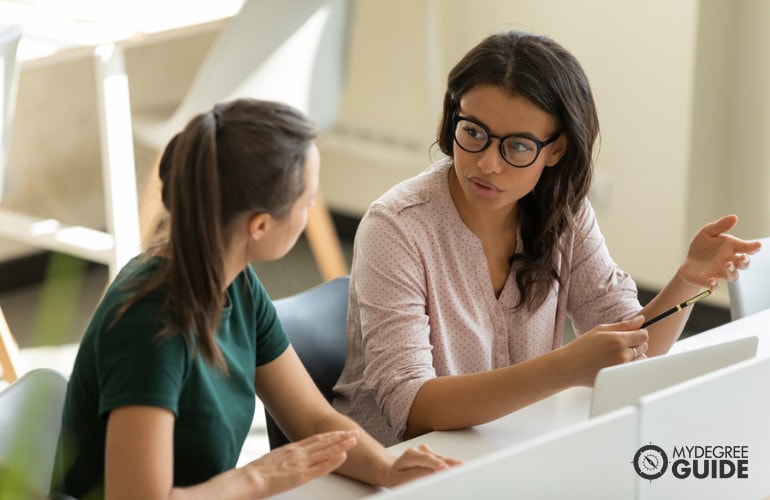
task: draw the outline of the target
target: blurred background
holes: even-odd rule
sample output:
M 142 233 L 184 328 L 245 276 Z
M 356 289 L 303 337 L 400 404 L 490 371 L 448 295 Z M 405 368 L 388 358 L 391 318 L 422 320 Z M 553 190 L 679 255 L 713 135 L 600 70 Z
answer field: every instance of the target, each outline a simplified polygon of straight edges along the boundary
M 770 234 L 770 28 L 770 2 L 763 0 L 591 0 L 583 1 L 545 0 L 353 0 L 339 117 L 319 139 L 322 156 L 321 188 L 348 260 L 357 222 L 370 203 L 392 185 L 423 170 L 438 154 L 432 146 L 448 71 L 464 53 L 488 34 L 517 27 L 550 35 L 580 60 L 591 82 L 599 112 L 602 131 L 591 198 L 612 255 L 636 280 L 644 297 L 652 295 L 671 277 L 684 255 L 691 237 L 702 225 L 727 213 L 737 213 L 741 220 L 733 233 L 750 239 Z M 167 113 L 178 105 L 215 39 L 241 7 L 241 1 L 0 0 L 0 24 L 21 24 L 25 33 L 19 46 L 20 72 L 12 139 L 7 161 L 4 205 L 90 227 L 105 226 L 92 55 L 95 45 L 113 41 L 124 49 L 132 114 Z M 109 277 L 105 266 L 7 241 L 0 241 L 0 305 L 21 348 L 76 343 Z M 304 238 L 286 258 L 257 268 L 273 298 L 281 298 L 323 281 Z M 695 310 L 688 329 L 694 333 L 728 320 L 726 286 Z M 159 151 L 136 141 L 133 149 L 139 194 Z

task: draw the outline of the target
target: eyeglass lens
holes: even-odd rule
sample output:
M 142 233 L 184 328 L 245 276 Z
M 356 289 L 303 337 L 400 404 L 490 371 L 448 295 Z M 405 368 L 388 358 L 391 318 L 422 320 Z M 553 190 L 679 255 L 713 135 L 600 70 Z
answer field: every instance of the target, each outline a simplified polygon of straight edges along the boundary
M 505 161 L 514 166 L 527 166 L 534 162 L 539 152 L 538 144 L 531 139 L 520 136 L 513 135 L 502 138 L 500 151 Z M 457 122 L 454 133 L 456 142 L 462 149 L 473 153 L 482 151 L 488 146 L 491 140 L 489 133 L 481 126 L 471 121 L 460 118 Z

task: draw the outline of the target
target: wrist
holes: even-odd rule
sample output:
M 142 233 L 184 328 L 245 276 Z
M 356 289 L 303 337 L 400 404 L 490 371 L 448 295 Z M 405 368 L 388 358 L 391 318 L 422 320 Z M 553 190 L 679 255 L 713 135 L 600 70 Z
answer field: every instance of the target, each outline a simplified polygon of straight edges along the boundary
M 393 486 L 392 481 L 392 474 L 394 465 L 396 461 L 396 457 L 386 449 L 383 448 L 379 454 L 378 452 L 378 457 L 375 476 L 376 486 L 391 487 Z
M 575 385 L 576 374 L 580 372 L 579 366 L 576 362 L 577 356 L 573 354 L 574 346 L 570 343 L 559 348 L 544 356 L 548 361 L 547 372 L 551 378 L 552 391 L 559 392 Z

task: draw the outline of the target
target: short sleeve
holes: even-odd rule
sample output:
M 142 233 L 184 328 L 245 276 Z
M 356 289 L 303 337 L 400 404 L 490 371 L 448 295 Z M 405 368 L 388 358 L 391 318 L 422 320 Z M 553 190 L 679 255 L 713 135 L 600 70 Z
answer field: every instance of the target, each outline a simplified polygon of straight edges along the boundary
M 267 292 L 252 268 L 248 266 L 245 275 L 247 282 L 247 287 L 251 295 L 254 306 L 254 326 L 256 333 L 256 366 L 264 365 L 274 360 L 282 354 L 289 346 L 289 340 L 281 324 L 274 306 Z
M 141 405 L 165 408 L 177 414 L 180 395 L 191 359 L 190 351 L 183 336 L 175 335 L 167 339 L 161 339 L 156 335 L 164 327 L 158 316 L 158 309 L 153 302 L 142 302 L 131 307 L 100 337 L 95 350 L 97 370 L 100 388 L 99 415 L 103 416 L 115 408 L 130 405 Z

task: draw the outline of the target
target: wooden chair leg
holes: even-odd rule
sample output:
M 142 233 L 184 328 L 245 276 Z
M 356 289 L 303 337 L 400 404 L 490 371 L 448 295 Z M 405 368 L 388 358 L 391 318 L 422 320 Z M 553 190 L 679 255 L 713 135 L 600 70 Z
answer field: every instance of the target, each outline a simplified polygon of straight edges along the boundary
M 343 275 L 349 274 L 347 263 L 329 211 L 320 192 L 319 192 L 309 213 L 307 226 L 305 232 L 309 244 L 322 277 L 325 282 Z
M 0 307 L 0 367 L 2 368 L 3 378 L 9 383 L 13 383 L 19 376 L 18 368 L 19 364 L 18 359 L 18 346 L 14 338 L 11 333 L 4 315 Z

